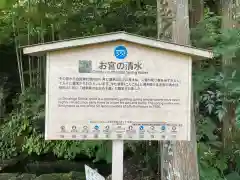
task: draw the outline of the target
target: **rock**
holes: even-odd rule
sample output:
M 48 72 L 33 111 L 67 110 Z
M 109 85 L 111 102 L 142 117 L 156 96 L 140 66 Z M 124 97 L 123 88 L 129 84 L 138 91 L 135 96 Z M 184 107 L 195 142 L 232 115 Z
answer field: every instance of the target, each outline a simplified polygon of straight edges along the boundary
M 82 162 L 77 162 L 62 160 L 58 161 L 39 161 L 28 163 L 26 164 L 26 168 L 28 171 L 29 172 L 36 174 L 44 174 L 57 173 L 75 171 L 80 172 L 84 172 L 84 163 Z
M 6 159 L 0 160 L 0 171 L 1 171 L 6 168 L 12 166 L 13 166 L 19 162 L 25 159 L 26 156 L 22 155 L 18 156 L 14 158 L 5 160 Z

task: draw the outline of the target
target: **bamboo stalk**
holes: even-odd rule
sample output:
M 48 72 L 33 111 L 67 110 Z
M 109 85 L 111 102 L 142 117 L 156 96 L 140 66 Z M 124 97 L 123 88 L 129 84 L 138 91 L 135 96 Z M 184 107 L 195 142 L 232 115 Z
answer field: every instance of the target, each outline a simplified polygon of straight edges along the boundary
M 32 80 L 32 71 L 31 58 L 32 57 L 28 56 L 28 60 L 29 70 L 29 84 L 31 88 L 33 83 Z M 30 18 L 28 18 L 28 29 L 27 27 L 28 31 L 28 45 L 30 45 Z M 30 0 L 28 0 L 28 12 L 30 12 Z
M 45 89 L 46 77 L 46 59 L 47 58 L 43 57 L 43 61 L 42 65 L 43 71 L 43 82 L 44 86 L 43 86 Z
M 55 39 L 55 31 L 54 24 L 51 24 L 51 33 L 52 41 L 56 40 Z
M 19 30 L 20 29 L 16 28 L 17 33 L 14 35 L 16 35 L 18 36 L 15 36 L 16 44 L 16 50 L 19 58 L 19 62 L 20 74 L 22 80 L 22 84 L 23 92 L 25 91 L 25 85 L 24 81 L 23 68 L 22 56 L 22 52 L 19 48 L 20 46 L 20 42 L 18 38 L 17 40 L 17 38 L 20 33 L 19 34 Z M 18 9 L 20 7 L 20 3 L 19 0 L 17 1 L 17 5 Z
M 43 80 L 42 75 L 42 71 L 43 57 L 40 57 L 39 62 L 39 79 L 40 77 L 39 82 L 40 80 L 39 86 L 40 90 L 42 90 Z M 40 22 L 41 28 L 40 35 L 39 36 L 41 37 L 39 37 L 42 44 L 44 41 L 44 31 L 43 24 L 43 20 L 41 17 L 41 24 Z M 41 3 L 43 3 L 42 0 L 41 1 Z
M 41 70 L 42 74 L 41 77 L 42 75 L 42 88 L 44 89 L 45 88 L 46 78 L 46 57 L 43 56 L 41 60 L 42 60 L 42 66 L 41 64 L 42 68 L 42 72 Z M 42 30 L 41 35 L 41 40 L 43 44 L 45 42 L 44 38 L 44 34 Z
M 35 61 L 36 57 L 32 57 L 31 70 L 32 68 L 32 88 L 36 88 L 36 79 L 35 81 L 36 77 L 35 79 L 36 74 L 35 67 Z
M 42 72 L 41 70 L 42 74 L 42 86 L 43 90 L 45 89 L 46 77 L 46 57 L 45 56 L 41 57 L 42 59 L 41 58 L 42 63 L 41 68 L 42 66 Z M 41 19 L 41 42 L 43 43 L 45 42 L 44 35 L 43 22 Z M 47 4 L 46 0 L 42 0 L 41 2 L 45 4 L 43 5 L 47 5 Z M 45 20 L 45 15 L 44 18 Z
M 40 76 L 39 78 L 40 74 L 40 57 L 37 57 L 37 62 L 36 66 L 37 64 L 36 69 L 36 84 L 37 92 L 41 91 L 40 90 Z M 38 32 L 38 39 L 37 37 L 38 41 L 39 43 L 41 39 L 40 35 L 40 32 Z
M 24 73 L 23 68 L 23 63 L 22 56 L 22 52 L 23 51 L 19 50 L 20 42 L 19 45 L 17 49 L 18 49 L 19 55 L 20 64 L 21 72 L 22 80 L 23 88 L 23 92 L 25 89 L 24 76 L 23 71 Z M 19 34 L 19 33 L 18 32 L 18 34 Z
M 20 81 L 21 91 L 22 92 L 24 91 L 23 78 L 22 80 L 21 69 L 20 62 L 21 64 L 18 50 L 18 44 L 16 36 L 16 32 L 15 25 L 14 15 L 12 13 L 12 25 L 14 37 L 15 49 L 16 56 L 17 58 L 17 62 L 19 77 Z

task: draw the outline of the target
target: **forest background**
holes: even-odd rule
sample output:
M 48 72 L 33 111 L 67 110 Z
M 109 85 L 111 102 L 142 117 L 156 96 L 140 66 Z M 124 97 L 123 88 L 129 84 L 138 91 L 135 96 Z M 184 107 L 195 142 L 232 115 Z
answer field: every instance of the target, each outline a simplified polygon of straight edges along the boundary
M 193 123 L 196 127 L 196 139 L 190 143 L 198 143 L 193 148 L 198 154 L 194 156 L 196 167 L 191 176 L 185 175 L 185 180 L 240 180 L 240 174 L 240 69 L 240 18 L 240 0 L 179 0 L 175 1 L 171 0 L 0 0 L 0 132 L 0 155 L 1 159 L 0 168 L 0 179 L 41 179 L 83 179 L 83 164 L 88 164 L 96 168 L 105 176 L 111 175 L 111 142 L 105 141 L 44 141 L 44 135 L 45 65 L 45 57 L 36 58 L 23 56 L 20 46 L 29 44 L 33 44 L 116 31 L 124 31 L 167 41 L 174 41 L 184 34 L 186 39 L 190 38 L 191 46 L 212 50 L 215 55 L 215 59 L 198 62 L 193 64 L 194 105 L 195 117 Z M 164 148 L 157 142 L 126 142 L 125 149 L 125 176 L 131 179 L 161 179 L 166 179 L 172 175 L 177 179 L 182 179 L 180 175 L 176 175 L 176 171 L 172 171 L 162 163 L 165 157 L 163 153 Z M 179 21 L 189 21 L 182 34 L 174 33 L 174 29 L 181 29 Z M 187 167 L 188 161 L 180 158 L 181 163 Z M 176 9 L 187 9 L 187 15 L 178 11 Z M 54 174 L 45 176 L 50 173 L 69 173 L 61 176 Z

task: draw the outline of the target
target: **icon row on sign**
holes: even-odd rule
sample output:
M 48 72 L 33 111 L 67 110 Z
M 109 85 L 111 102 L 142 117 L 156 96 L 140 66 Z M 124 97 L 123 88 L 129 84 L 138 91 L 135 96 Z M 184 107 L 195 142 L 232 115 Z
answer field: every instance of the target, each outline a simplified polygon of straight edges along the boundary
M 109 140 L 119 139 L 126 140 L 165 140 L 171 138 L 172 140 L 176 140 L 178 137 L 178 135 L 176 134 L 167 134 L 169 135 L 161 134 L 163 135 L 157 134 L 156 135 L 150 134 L 139 134 L 133 135 L 125 133 L 119 133 L 115 134 L 82 134 L 84 135 L 78 134 L 59 134 L 58 136 L 60 139 L 71 140 Z
M 153 126 L 146 126 L 142 125 L 138 126 L 128 125 L 116 125 L 114 126 L 109 124 L 101 125 L 101 126 L 97 124 L 95 125 L 85 125 L 79 126 L 77 127 L 76 125 L 68 126 L 63 126 L 65 125 L 60 126 L 60 132 L 63 133 L 81 133 L 100 132 L 111 132 L 116 133 L 120 131 L 123 132 L 133 132 L 138 133 L 136 132 L 143 133 L 148 133 L 152 134 L 156 133 L 173 132 L 178 132 L 179 130 L 179 126 L 175 125 L 167 126 L 169 125 Z
M 62 125 L 60 128 L 61 132 L 77 132 L 85 131 L 89 131 L 91 128 L 90 129 L 88 125 L 86 125 L 82 126 L 82 129 L 81 129 L 75 125 L 73 125 L 71 126 L 70 131 L 69 130 L 69 128 L 65 127 L 67 126 Z M 93 130 L 100 130 L 100 126 L 98 125 L 94 125 L 96 126 L 92 127 Z M 110 128 L 109 124 L 108 126 L 107 124 L 104 129 L 107 130 Z M 82 131 L 79 131 L 80 130 Z

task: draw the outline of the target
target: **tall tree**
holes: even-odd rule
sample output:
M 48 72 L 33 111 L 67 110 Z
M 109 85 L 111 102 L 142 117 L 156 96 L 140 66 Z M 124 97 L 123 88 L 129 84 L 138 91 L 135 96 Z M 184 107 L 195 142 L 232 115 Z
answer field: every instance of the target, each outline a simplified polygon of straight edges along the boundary
M 197 156 L 196 133 L 194 112 L 193 94 L 192 96 L 192 108 L 191 113 L 192 111 L 191 126 L 191 138 L 192 138 L 190 142 L 176 141 L 178 142 L 168 141 L 163 143 L 162 154 L 162 179 L 165 180 L 171 179 L 178 180 L 198 180 L 199 178 Z M 189 16 L 188 0 L 180 0 L 176 1 L 172 0 L 168 0 L 168 3 L 174 17 L 172 25 L 172 41 L 175 43 L 186 45 L 190 44 Z
M 167 40 L 171 40 L 171 27 L 173 15 L 170 8 L 169 8 L 167 0 L 157 0 L 157 33 L 157 37 L 158 39 Z
M 237 16 L 239 8 L 239 5 L 240 1 L 238 0 L 221 0 L 221 6 L 222 26 L 222 30 L 226 32 L 239 26 L 239 22 L 237 20 Z M 222 132 L 223 147 L 224 149 L 228 147 L 232 141 L 232 139 L 231 135 L 235 125 L 235 118 L 236 120 L 235 114 L 236 104 L 233 102 L 227 102 L 226 100 L 223 104 L 225 111 L 225 113 L 222 120 L 223 123 Z M 225 77 L 227 77 L 232 75 L 231 68 L 233 64 L 233 59 L 231 58 L 235 56 L 233 54 L 232 57 L 223 56 L 222 61 L 222 71 Z M 225 89 L 222 90 L 224 94 L 228 94 L 228 89 L 223 88 Z
M 171 40 L 171 36 L 172 32 L 171 29 L 173 14 L 168 5 L 168 4 L 167 0 L 157 0 L 157 11 L 156 15 L 157 23 L 157 39 L 166 40 Z M 161 156 L 158 157 L 158 167 L 160 164 L 160 170 L 158 170 L 158 175 L 160 172 L 161 176 L 161 179 L 165 179 L 163 177 L 166 173 L 162 172 L 164 171 L 164 165 L 165 157 L 163 157 L 165 153 L 164 144 L 166 143 L 159 141 L 158 144 L 159 149 Z M 157 168 L 159 169 L 159 167 Z
M 195 27 L 199 21 L 203 20 L 204 14 L 204 0 L 190 0 L 190 4 L 189 11 L 190 15 L 189 22 L 190 27 Z

